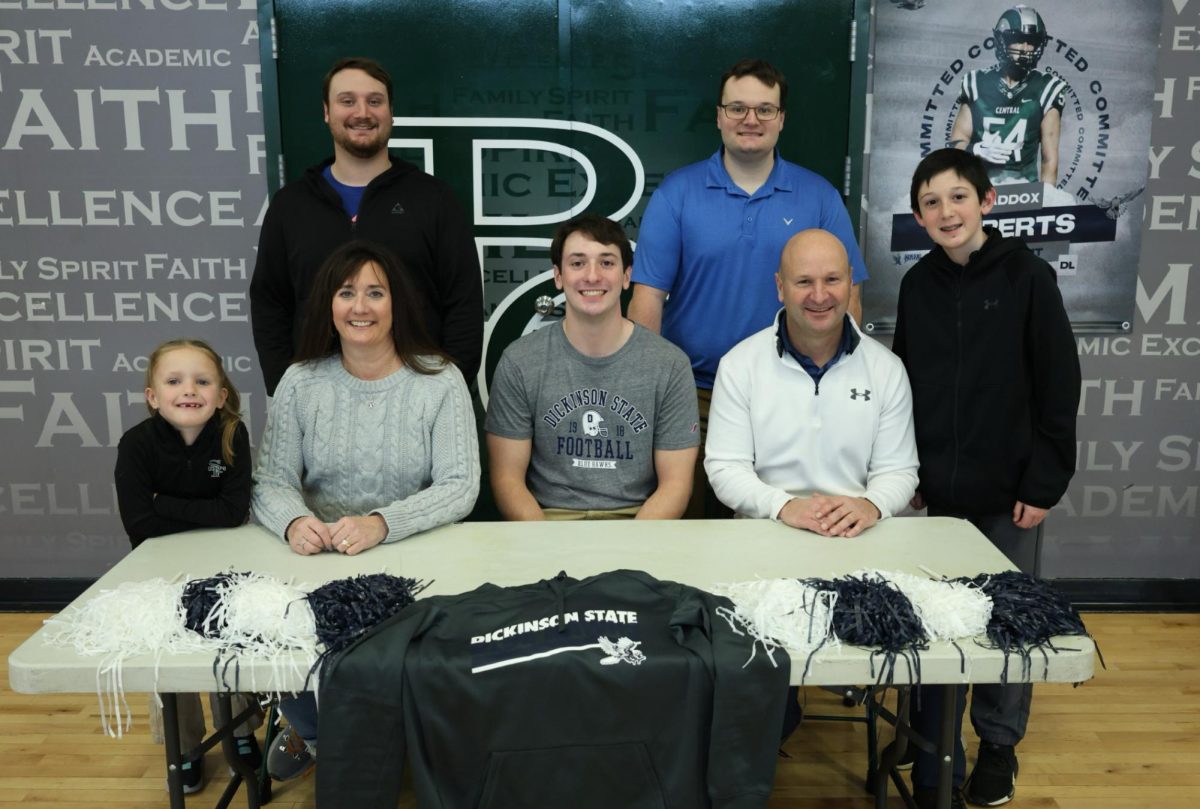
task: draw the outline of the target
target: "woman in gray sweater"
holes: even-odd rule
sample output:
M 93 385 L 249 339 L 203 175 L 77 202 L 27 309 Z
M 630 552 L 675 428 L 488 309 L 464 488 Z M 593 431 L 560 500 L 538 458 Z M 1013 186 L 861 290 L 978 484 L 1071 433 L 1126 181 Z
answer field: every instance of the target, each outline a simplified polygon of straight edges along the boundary
M 283 377 L 272 400 L 254 474 L 252 508 L 255 519 L 301 555 L 335 552 L 353 555 L 465 517 L 475 505 L 480 478 L 477 438 L 470 396 L 460 372 L 423 331 L 419 293 L 387 249 L 358 240 L 342 246 L 328 257 L 315 279 L 296 360 Z M 312 766 L 316 744 L 316 707 L 310 693 L 283 702 L 281 708 L 291 724 L 269 751 L 268 768 L 279 780 L 300 776 Z

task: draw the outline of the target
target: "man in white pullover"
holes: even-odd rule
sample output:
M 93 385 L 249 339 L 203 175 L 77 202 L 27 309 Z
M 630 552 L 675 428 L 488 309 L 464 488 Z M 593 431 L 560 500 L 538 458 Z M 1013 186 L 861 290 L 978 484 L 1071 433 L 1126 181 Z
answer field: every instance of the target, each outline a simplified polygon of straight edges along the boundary
M 772 325 L 738 343 L 720 362 L 715 381 L 706 446 L 705 469 L 717 498 L 743 516 L 773 519 L 826 536 L 853 537 L 904 508 L 916 490 L 918 466 L 909 383 L 903 366 L 888 349 L 859 332 L 847 309 L 851 295 L 851 272 L 846 250 L 833 234 L 814 228 L 797 234 L 786 243 L 775 279 L 783 308 Z

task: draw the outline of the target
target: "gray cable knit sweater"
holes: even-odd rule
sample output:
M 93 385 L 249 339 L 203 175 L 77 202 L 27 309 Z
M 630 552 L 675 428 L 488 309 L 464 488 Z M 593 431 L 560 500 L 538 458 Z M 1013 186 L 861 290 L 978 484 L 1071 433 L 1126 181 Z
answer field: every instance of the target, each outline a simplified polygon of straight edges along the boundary
M 254 473 L 252 508 L 255 519 L 280 538 L 293 520 L 309 514 L 329 523 L 348 515 L 380 514 L 389 526 L 385 543 L 464 518 L 474 506 L 480 483 L 478 444 L 470 397 L 460 372 L 452 365 L 433 375 L 420 375 L 405 367 L 380 380 L 364 381 L 346 371 L 337 356 L 291 366 L 284 375 L 273 398 Z

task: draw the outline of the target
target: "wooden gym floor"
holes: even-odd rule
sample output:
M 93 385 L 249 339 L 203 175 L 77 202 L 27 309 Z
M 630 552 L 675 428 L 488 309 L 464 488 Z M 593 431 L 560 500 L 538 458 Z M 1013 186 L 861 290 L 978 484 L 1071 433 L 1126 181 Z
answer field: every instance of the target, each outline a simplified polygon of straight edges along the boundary
M 1200 614 L 1091 613 L 1084 616 L 1109 665 L 1082 687 L 1048 684 L 1036 688 L 1028 735 L 1019 748 L 1020 775 L 1012 809 L 1198 809 L 1200 803 Z M 12 650 L 39 627 L 45 614 L 0 613 L 0 808 L 37 806 L 46 809 L 83 809 L 87 807 L 167 807 L 162 748 L 149 743 L 144 694 L 129 695 L 134 714 L 134 732 L 120 740 L 108 739 L 101 731 L 95 694 L 21 695 L 8 688 L 7 657 Z M 786 745 L 787 758 L 780 758 L 770 809 L 871 809 L 873 801 L 863 790 L 865 730 L 861 724 L 806 721 Z M 315 805 L 311 777 L 293 783 L 276 785 L 271 806 L 280 809 L 309 809 Z M 212 807 L 229 777 L 216 751 L 208 757 L 209 785 L 186 800 L 189 807 Z M 806 689 L 808 713 L 849 713 L 837 697 L 818 689 Z M 969 767 L 975 742 L 967 724 Z M 888 808 L 902 805 L 894 793 Z M 231 806 L 246 806 L 240 794 Z

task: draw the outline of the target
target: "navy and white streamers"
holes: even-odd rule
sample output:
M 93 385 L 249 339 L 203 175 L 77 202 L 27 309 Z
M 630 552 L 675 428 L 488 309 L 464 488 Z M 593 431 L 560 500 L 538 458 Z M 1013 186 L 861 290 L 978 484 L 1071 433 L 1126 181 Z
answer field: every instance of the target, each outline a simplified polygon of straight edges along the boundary
M 123 666 L 130 657 L 149 655 L 155 659 L 154 690 L 157 694 L 162 656 L 201 653 L 213 655 L 214 684 L 222 690 L 280 692 L 282 683 L 309 676 L 324 653 L 345 648 L 374 625 L 411 603 L 427 583 L 381 574 L 338 580 L 315 588 L 252 572 L 228 572 L 190 581 L 157 579 L 125 583 L 100 593 L 47 620 L 46 643 L 71 648 L 80 656 L 97 657 L 97 694 L 104 733 L 118 738 L 129 730 L 133 718 L 124 694 Z M 257 682 L 251 666 L 249 682 L 241 682 L 242 661 L 267 661 L 271 672 L 267 682 Z

